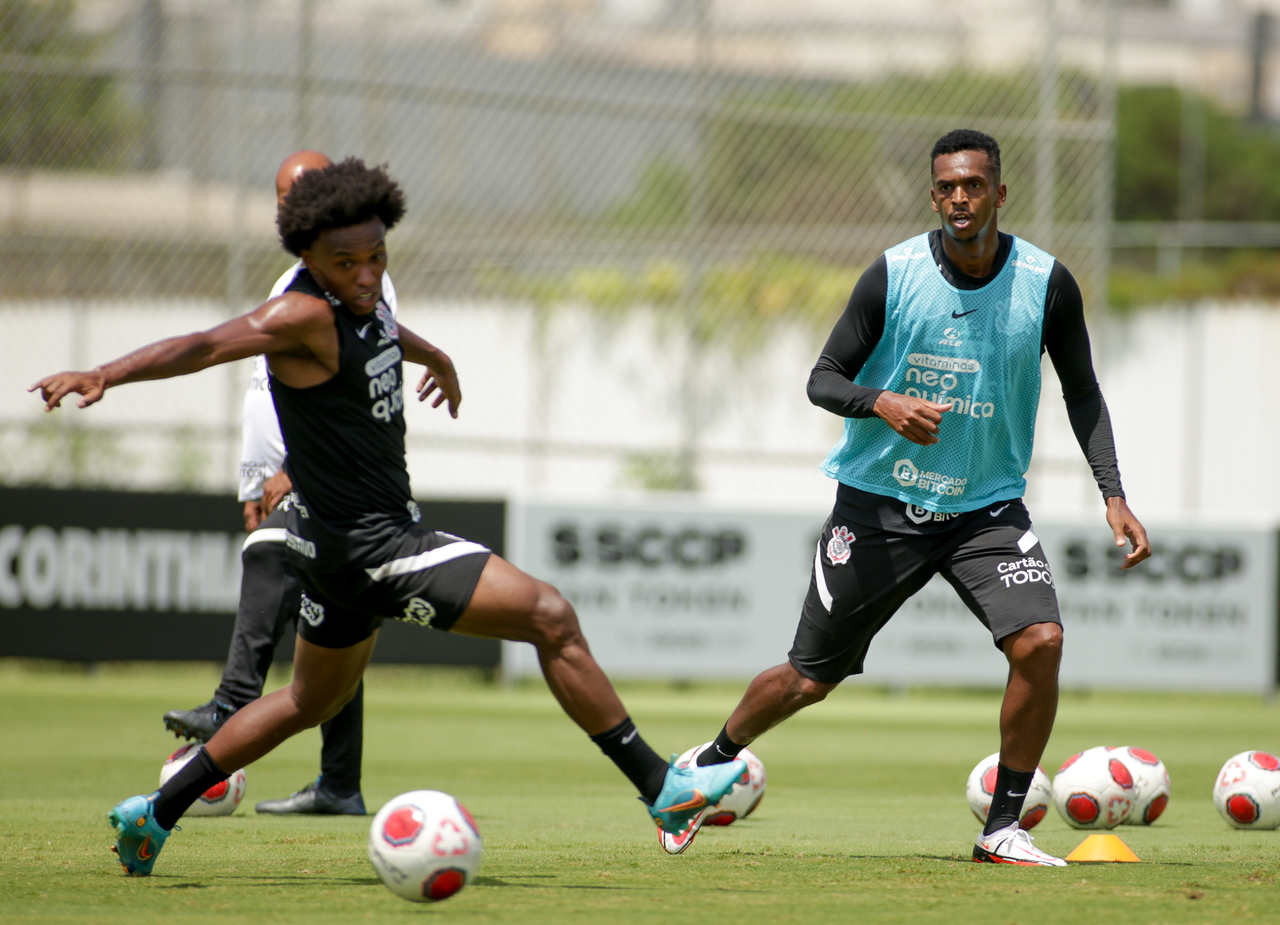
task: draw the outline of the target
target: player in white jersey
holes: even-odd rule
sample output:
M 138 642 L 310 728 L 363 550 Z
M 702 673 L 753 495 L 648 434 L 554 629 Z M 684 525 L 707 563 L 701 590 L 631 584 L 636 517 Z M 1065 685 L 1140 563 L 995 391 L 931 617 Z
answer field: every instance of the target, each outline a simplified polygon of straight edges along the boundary
M 297 620 L 300 586 L 285 562 L 283 511 L 272 516 L 293 487 L 284 469 L 286 450 L 271 394 L 265 355 L 252 358 L 252 370 L 242 407 L 242 431 L 238 500 L 242 503 L 245 528 L 250 534 L 242 549 L 242 579 L 240 601 L 227 658 L 217 689 L 207 703 L 188 710 L 170 710 L 163 716 L 165 727 L 179 736 L 206 742 L 235 710 L 260 697 L 278 643 Z M 365 814 L 361 789 L 363 684 L 340 712 L 322 726 L 321 775 L 287 798 L 258 802 L 257 812 L 281 814 Z M 275 182 L 278 205 L 302 171 L 329 166 L 330 159 L 317 151 L 303 150 L 287 156 L 278 169 Z M 303 265 L 298 260 L 275 281 L 267 300 L 280 296 L 294 281 Z M 388 274 L 382 274 L 382 299 L 393 314 L 397 311 L 396 293 Z

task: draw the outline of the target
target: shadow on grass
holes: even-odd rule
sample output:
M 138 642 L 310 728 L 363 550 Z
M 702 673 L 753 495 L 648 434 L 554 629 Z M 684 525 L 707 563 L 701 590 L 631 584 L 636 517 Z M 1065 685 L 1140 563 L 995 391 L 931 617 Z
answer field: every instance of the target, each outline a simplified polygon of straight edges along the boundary
M 157 888 L 174 890 L 183 889 L 208 889 L 230 881 L 245 886 L 261 886 L 265 887 L 295 885 L 313 887 L 318 885 L 337 886 L 382 886 L 380 881 L 377 877 L 359 876 L 344 877 L 302 874 L 294 875 L 239 875 L 218 873 L 205 882 L 188 881 L 177 883 L 166 883 Z M 159 876 L 152 875 L 151 880 L 163 879 L 163 875 Z
M 206 882 L 190 881 L 157 884 L 157 888 L 167 890 L 197 890 L 214 888 L 233 881 L 241 888 L 262 887 L 280 887 L 294 885 L 301 887 L 330 886 L 383 886 L 377 877 L 340 877 L 302 874 L 265 876 L 239 875 L 220 873 Z M 476 877 L 469 885 L 480 887 L 503 888 L 547 888 L 569 890 L 631 891 L 649 888 L 641 885 L 562 883 L 559 874 L 522 874 L 503 877 L 489 875 Z M 153 875 L 152 880 L 164 879 Z
M 480 876 L 471 881 L 475 886 L 482 887 L 517 888 L 529 888 L 573 890 L 628 891 L 647 889 L 647 887 L 615 884 L 549 883 L 521 882 L 517 881 L 559 881 L 561 876 L 552 874 L 528 874 L 509 877 Z

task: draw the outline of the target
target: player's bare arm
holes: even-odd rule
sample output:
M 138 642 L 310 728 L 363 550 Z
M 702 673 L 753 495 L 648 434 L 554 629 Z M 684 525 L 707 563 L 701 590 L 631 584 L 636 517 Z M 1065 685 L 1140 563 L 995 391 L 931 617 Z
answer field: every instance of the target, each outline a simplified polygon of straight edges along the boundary
M 1106 520 L 1113 530 L 1116 547 L 1132 546 L 1122 562 L 1121 568 L 1131 568 L 1149 557 L 1151 553 L 1150 545 L 1145 528 L 1129 508 L 1123 497 L 1115 496 L 1106 499 Z
M 292 371 L 291 377 L 280 376 L 287 384 L 304 387 L 331 377 L 337 368 L 337 340 L 329 307 L 320 300 L 299 294 L 287 293 L 250 312 L 208 330 L 162 339 L 88 371 L 63 371 L 37 381 L 28 391 L 39 390 L 47 411 L 59 407 L 63 398 L 72 393 L 82 396 L 77 406 L 84 409 L 102 399 L 106 389 L 131 382 L 172 378 L 261 353 L 286 358 Z
M 459 404 L 461 400 L 460 387 L 455 367 L 450 357 L 442 350 L 402 325 L 398 325 L 401 346 L 406 359 L 427 367 L 416 388 L 419 402 L 432 399 L 432 407 L 438 407 L 447 401 L 450 417 L 457 418 Z
M 875 414 L 881 418 L 898 434 L 920 445 L 930 445 L 938 442 L 942 416 L 951 409 L 953 403 L 942 404 L 886 390 L 877 397 L 873 409 Z

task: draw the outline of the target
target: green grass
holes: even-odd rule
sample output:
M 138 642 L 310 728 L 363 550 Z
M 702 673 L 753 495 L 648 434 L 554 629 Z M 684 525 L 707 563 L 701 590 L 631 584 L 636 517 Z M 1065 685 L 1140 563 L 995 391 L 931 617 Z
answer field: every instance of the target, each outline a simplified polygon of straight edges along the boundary
M 1116 829 L 1142 863 L 1074 865 L 1064 870 L 995 867 L 967 861 L 976 828 L 962 789 L 972 764 L 995 749 L 996 691 L 888 691 L 852 682 L 756 743 L 769 775 L 768 795 L 752 818 L 725 829 L 705 829 L 686 856 L 667 857 L 630 786 L 558 709 L 542 685 L 488 686 L 469 673 L 378 668 L 368 674 L 364 792 L 371 810 L 401 791 L 424 788 L 448 790 L 469 806 L 485 839 L 486 855 L 478 879 L 458 896 L 434 907 L 405 903 L 380 886 L 364 854 L 369 819 L 258 817 L 251 804 L 294 791 L 316 774 L 319 737 L 313 731 L 291 741 L 249 769 L 248 805 L 228 819 L 188 819 L 168 843 L 152 878 L 126 878 L 110 854 L 106 812 L 118 798 L 153 789 L 162 759 L 176 744 L 159 723 L 163 710 L 204 702 L 217 679 L 213 665 L 111 666 L 92 671 L 0 660 L 0 829 L 6 845 L 0 871 L 0 918 L 7 922 L 400 922 L 419 915 L 459 922 L 797 922 L 1165 923 L 1274 922 L 1280 863 L 1280 832 L 1240 832 L 1225 826 L 1209 800 L 1213 777 L 1225 758 L 1248 747 L 1276 749 L 1276 706 L 1256 698 L 1196 695 L 1066 694 L 1044 764 L 1051 773 L 1068 754 L 1094 744 L 1138 744 L 1160 754 L 1173 776 L 1173 800 L 1156 826 Z M 620 689 L 642 732 L 659 751 L 674 752 L 712 737 L 735 702 L 742 686 L 628 684 Z M 1039 845 L 1065 855 L 1085 837 L 1052 813 L 1035 831 Z

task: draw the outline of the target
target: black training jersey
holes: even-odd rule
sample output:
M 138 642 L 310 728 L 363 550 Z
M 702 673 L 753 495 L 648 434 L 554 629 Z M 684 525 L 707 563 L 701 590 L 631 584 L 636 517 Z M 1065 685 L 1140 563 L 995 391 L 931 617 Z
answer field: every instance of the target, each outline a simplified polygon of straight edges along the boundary
M 331 379 L 309 388 L 292 388 L 271 375 L 270 388 L 287 449 L 285 468 L 312 515 L 332 527 L 344 529 L 371 525 L 386 518 L 411 519 L 413 510 L 406 460 L 402 382 L 402 353 L 393 314 L 382 303 L 369 315 L 356 315 L 323 290 L 308 271 L 303 268 L 286 291 L 296 291 L 325 300 L 332 310 L 339 343 L 339 369 Z

